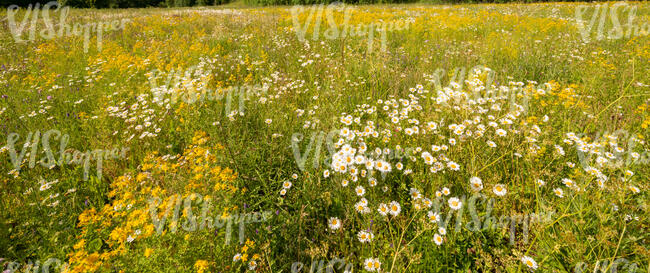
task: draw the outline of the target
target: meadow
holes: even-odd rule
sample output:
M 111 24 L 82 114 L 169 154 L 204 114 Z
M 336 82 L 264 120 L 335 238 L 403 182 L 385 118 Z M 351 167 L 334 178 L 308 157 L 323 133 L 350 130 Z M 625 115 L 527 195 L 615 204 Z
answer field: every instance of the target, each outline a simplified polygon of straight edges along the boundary
M 588 272 L 650 272 L 650 143 L 650 4 L 646 2 L 608 2 L 604 3 L 332 5 L 253 7 L 238 3 L 212 7 L 107 10 L 50 8 L 49 13 L 24 8 L 0 10 L 0 170 L 0 271 L 5 272 Z

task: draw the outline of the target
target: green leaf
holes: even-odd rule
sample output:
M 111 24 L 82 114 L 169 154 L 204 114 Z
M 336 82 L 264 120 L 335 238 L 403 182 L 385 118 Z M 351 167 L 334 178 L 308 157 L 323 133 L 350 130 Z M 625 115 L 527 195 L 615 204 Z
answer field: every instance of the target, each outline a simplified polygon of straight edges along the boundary
M 102 241 L 100 238 L 96 238 L 88 244 L 88 252 L 93 253 L 93 252 L 97 252 L 101 249 L 102 245 Z

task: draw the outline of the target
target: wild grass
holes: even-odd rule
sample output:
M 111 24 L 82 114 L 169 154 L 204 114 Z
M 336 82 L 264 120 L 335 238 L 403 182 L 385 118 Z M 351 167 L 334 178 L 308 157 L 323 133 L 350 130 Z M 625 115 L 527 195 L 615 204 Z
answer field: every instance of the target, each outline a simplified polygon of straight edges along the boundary
M 313 26 L 307 30 L 307 41 L 298 40 L 290 7 L 251 7 L 105 10 L 71 9 L 69 24 L 130 19 L 124 29 L 104 33 L 100 50 L 94 32 L 85 53 L 83 35 L 16 43 L 5 19 L 0 30 L 0 116 L 3 142 L 14 132 L 20 136 L 16 149 L 20 153 L 29 133 L 56 129 L 70 136 L 68 148 L 80 151 L 129 147 L 126 159 L 103 161 L 103 178 L 83 180 L 83 166 L 29 167 L 30 145 L 20 171 L 15 173 L 8 148 L 1 151 L 0 264 L 7 270 L 12 262 L 24 269 L 29 262 L 58 258 L 73 272 L 290 272 L 293 264 L 300 261 L 307 273 L 313 261 L 341 258 L 354 265 L 354 272 L 363 272 L 366 258 L 378 258 L 382 272 L 522 272 L 530 270 L 521 260 L 525 255 L 535 260 L 538 272 L 575 272 L 576 268 L 593 271 L 595 266 L 622 258 L 639 272 L 649 272 L 648 161 L 613 167 L 595 165 L 596 155 L 586 159 L 576 148 L 578 142 L 566 134 L 572 131 L 585 145 L 594 142 L 611 149 L 610 142 L 641 155 L 648 151 L 650 116 L 650 45 L 648 35 L 597 40 L 597 26 L 590 30 L 591 42 L 584 41 L 574 17 L 579 5 L 590 5 L 583 18 L 588 21 L 597 4 L 572 3 L 451 5 L 362 5 L 353 10 L 348 25 L 410 20 L 409 28 L 388 32 L 385 52 L 377 34 L 369 51 L 367 37 L 312 38 Z M 353 182 L 349 173 L 336 173 L 329 164 L 346 142 L 356 149 L 358 143 L 336 134 L 328 143 L 327 133 L 345 128 L 363 130 L 369 120 L 381 137 L 362 136 L 370 151 L 387 148 L 394 151 L 420 148 L 431 153 L 432 145 L 447 145 L 449 150 L 433 154 L 439 162 L 455 161 L 461 169 L 432 172 L 419 150 L 402 159 L 387 159 L 393 170 L 383 175 L 377 170 Z M 488 199 L 496 200 L 491 216 L 512 216 L 554 211 L 550 221 L 530 225 L 526 241 L 519 223 L 513 244 L 506 228 L 472 231 L 465 225 L 473 220 L 467 210 L 456 232 L 456 214 L 449 211 L 448 198 L 459 197 L 465 210 L 474 192 L 469 178 L 481 177 L 483 199 L 476 207 L 478 217 L 487 217 Z M 477 66 L 491 68 L 494 86 L 524 85 L 519 94 L 485 104 L 484 109 L 499 103 L 504 110 L 482 113 L 459 94 L 458 100 L 440 104 L 437 100 L 454 77 L 455 68 L 465 68 L 465 79 L 489 80 L 488 72 L 468 73 Z M 269 221 L 246 225 L 244 245 L 239 243 L 237 229 L 227 245 L 225 228 L 172 232 L 172 228 L 203 212 L 199 195 L 213 199 L 209 214 L 226 216 L 244 212 L 273 211 Z M 410 197 L 412 187 L 428 199 L 441 201 L 441 216 L 453 215 L 442 244 L 433 243 L 439 226 L 429 222 L 421 199 Z M 188 103 L 183 96 L 211 90 L 257 85 L 266 87 L 241 99 L 237 93 L 222 92 L 223 98 Z M 151 83 L 156 70 L 156 86 L 164 86 L 167 74 L 180 75 L 181 87 L 166 90 L 181 95 L 176 103 L 155 101 Z M 481 121 L 467 125 L 474 133 L 479 122 L 487 128 L 483 137 L 459 137 L 448 127 L 481 116 Z M 384 217 L 377 213 L 378 204 L 397 200 L 402 210 L 397 216 Z M 650 7 L 646 2 L 627 2 L 636 8 L 636 23 L 648 22 Z M 361 214 L 354 210 L 361 197 L 354 190 L 363 185 L 371 213 Z M 191 212 L 180 206 L 178 222 L 173 225 L 174 199 L 193 199 Z M 152 218 L 163 217 L 165 209 L 171 209 L 161 235 L 156 233 Z M 404 101 L 417 105 L 392 124 L 393 109 L 402 110 Z M 486 115 L 493 115 L 508 136 L 497 137 Z M 602 185 L 584 168 L 596 166 L 607 179 Z M 322 32 L 331 20 L 342 23 L 345 12 L 335 11 L 332 19 L 323 16 Z M 357 234 L 370 229 L 375 237 L 370 243 L 360 243 Z M 151 216 L 150 200 L 155 197 L 165 201 L 154 207 L 159 213 Z M 508 188 L 504 197 L 492 192 L 497 183 Z M 333 231 L 327 222 L 336 216 L 343 226 Z M 470 83 L 455 91 L 473 95 Z M 421 134 L 407 135 L 405 130 L 417 125 Z M 441 87 L 430 77 L 440 70 Z M 624 129 L 616 141 L 605 136 Z M 568 187 L 561 179 L 569 178 L 578 185 Z M 359 117 L 360 123 L 344 121 L 347 116 Z M 614 25 L 607 19 L 602 28 L 609 31 Z M 512 125 L 499 122 L 513 114 Z M 435 197 L 445 187 L 452 194 Z M 554 145 L 562 146 L 566 155 L 559 155 Z M 297 21 L 308 20 L 308 8 Z M 374 106 L 374 113 L 362 114 L 362 110 Z M 382 109 L 384 101 L 390 101 L 389 112 Z M 428 129 L 427 122 L 436 122 L 437 129 Z M 39 147 L 36 160 L 46 156 Z M 498 148 L 489 148 L 487 140 L 494 141 Z M 35 29 L 46 29 L 41 19 Z M 368 185 L 372 176 L 379 185 Z M 562 199 L 553 191 L 563 189 Z M 305 157 L 304 169 L 297 163 Z

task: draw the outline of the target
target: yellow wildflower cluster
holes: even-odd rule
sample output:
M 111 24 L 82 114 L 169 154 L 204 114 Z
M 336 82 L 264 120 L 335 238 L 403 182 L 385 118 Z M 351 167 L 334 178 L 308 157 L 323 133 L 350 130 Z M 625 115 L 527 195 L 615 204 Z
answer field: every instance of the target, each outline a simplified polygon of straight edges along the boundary
M 230 169 L 217 166 L 218 156 L 223 147 L 219 145 L 207 147 L 208 138 L 205 132 L 197 132 L 192 139 L 192 144 L 184 150 L 182 155 L 170 155 L 160 156 L 154 153 L 148 156 L 141 165 L 140 172 L 134 175 L 126 174 L 115 179 L 111 185 L 111 190 L 107 196 L 112 200 L 100 210 L 90 208 L 80 214 L 78 225 L 81 231 L 73 252 L 68 254 L 70 267 L 68 272 L 93 272 L 113 265 L 113 261 L 129 255 L 133 242 L 148 239 L 156 232 L 149 211 L 149 202 L 151 198 L 160 198 L 164 200 L 159 207 L 164 209 L 177 194 L 167 194 L 173 192 L 180 192 L 182 197 L 191 196 L 195 192 L 207 195 L 215 195 L 215 190 L 227 195 L 235 194 L 238 188 L 234 184 L 237 174 Z M 197 261 L 195 267 L 198 272 L 204 272 L 208 265 L 206 261 Z M 144 251 L 144 256 L 148 257 L 154 253 L 154 249 L 147 247 Z M 169 225 L 177 225 L 175 221 Z

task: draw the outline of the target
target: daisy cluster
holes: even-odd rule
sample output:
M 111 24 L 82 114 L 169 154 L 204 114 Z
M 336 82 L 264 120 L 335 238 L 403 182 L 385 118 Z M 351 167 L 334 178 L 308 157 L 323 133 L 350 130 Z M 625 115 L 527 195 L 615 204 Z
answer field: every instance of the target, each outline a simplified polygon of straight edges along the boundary
M 131 141 L 136 137 L 141 140 L 143 139 L 154 138 L 158 136 L 162 129 L 160 124 L 163 122 L 165 112 L 155 109 L 152 106 L 149 94 L 142 94 L 135 97 L 135 101 L 131 100 L 123 100 L 112 106 L 108 106 L 105 110 L 108 116 L 121 120 L 120 124 L 126 124 L 125 128 L 113 131 L 112 135 L 125 137 L 127 142 Z M 112 94 L 117 96 L 117 93 Z
M 487 186 L 496 198 L 508 196 L 508 183 L 498 181 L 487 183 L 474 174 L 483 170 L 467 154 L 478 153 L 497 153 L 507 151 L 517 160 L 534 160 L 552 149 L 557 160 L 569 155 L 564 150 L 577 143 L 587 146 L 570 132 L 561 144 L 542 128 L 551 128 L 549 115 L 544 115 L 540 118 L 528 116 L 527 109 L 512 98 L 526 97 L 525 102 L 537 102 L 554 93 L 568 92 L 572 90 L 560 90 L 557 84 L 553 82 L 543 84 L 544 89 L 535 87 L 536 82 L 510 82 L 506 85 L 486 87 L 478 75 L 467 80 L 462 86 L 453 82 L 434 95 L 422 85 L 410 88 L 406 96 L 399 98 L 391 95 L 386 99 L 379 99 L 372 103 L 357 105 L 352 113 L 341 113 L 338 119 L 341 125 L 329 168 L 323 171 L 323 178 L 333 177 L 343 191 L 349 188 L 358 199 L 351 207 L 359 216 L 377 214 L 381 220 L 399 216 L 404 204 L 394 199 L 389 191 L 398 188 L 393 182 L 409 177 L 428 192 L 429 197 L 415 186 L 410 189 L 411 202 L 415 211 L 429 209 L 433 206 L 432 199 L 446 201 L 451 210 L 460 210 L 464 203 L 445 186 L 435 189 L 436 180 L 449 179 L 455 180 L 466 175 L 470 177 L 466 191 L 480 192 Z M 579 191 L 588 186 L 590 182 L 575 182 L 576 176 L 573 172 L 564 172 L 565 167 L 572 171 L 575 167 L 568 157 L 555 169 L 567 176 L 559 178 L 561 185 L 552 190 L 556 196 L 563 197 L 566 189 Z M 334 231 L 345 228 L 347 215 L 342 220 L 338 214 L 329 218 L 328 224 L 329 230 Z M 361 244 L 372 243 L 375 234 L 352 225 Z M 584 169 L 602 186 L 607 179 L 606 175 L 594 166 Z M 439 246 L 444 242 L 446 231 L 444 227 L 437 227 L 432 241 Z M 366 270 L 371 271 L 378 270 L 381 263 L 375 258 L 368 258 L 364 263 Z M 440 221 L 440 211 L 428 210 L 425 218 L 434 225 Z M 535 183 L 542 188 L 547 183 L 539 178 Z M 392 157 L 396 151 L 404 153 L 406 157 Z M 634 174 L 628 170 L 623 175 L 627 180 Z
M 589 168 L 589 166 L 596 166 L 600 168 L 614 169 L 633 164 L 647 164 L 649 159 L 648 154 L 648 150 L 643 148 L 646 142 L 634 135 L 630 134 L 624 130 L 618 130 L 612 133 L 607 132 L 600 136 L 596 136 L 594 140 L 590 141 L 585 134 L 571 132 L 567 133 L 563 143 L 570 145 L 574 144 L 579 156 L 580 161 L 584 168 Z M 621 134 L 626 135 L 630 137 L 621 138 Z

